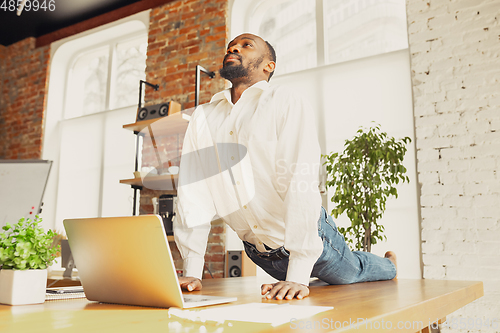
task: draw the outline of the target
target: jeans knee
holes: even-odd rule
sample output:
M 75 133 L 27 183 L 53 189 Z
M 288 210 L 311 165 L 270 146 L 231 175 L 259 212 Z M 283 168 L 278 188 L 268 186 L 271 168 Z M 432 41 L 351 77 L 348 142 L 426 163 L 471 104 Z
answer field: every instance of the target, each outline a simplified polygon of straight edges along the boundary
M 338 275 L 332 274 L 334 275 L 320 276 L 322 277 L 317 276 L 317 278 L 331 285 L 343 285 L 352 284 L 358 282 L 356 278 L 354 277 L 344 276 Z M 320 275 L 322 274 L 317 274 Z
M 313 277 L 316 277 L 321 280 L 331 285 L 341 285 L 350 284 L 358 282 L 359 275 L 359 271 L 355 270 L 353 267 L 345 266 L 344 265 L 344 269 L 337 267 L 327 266 L 315 271 L 313 269 Z

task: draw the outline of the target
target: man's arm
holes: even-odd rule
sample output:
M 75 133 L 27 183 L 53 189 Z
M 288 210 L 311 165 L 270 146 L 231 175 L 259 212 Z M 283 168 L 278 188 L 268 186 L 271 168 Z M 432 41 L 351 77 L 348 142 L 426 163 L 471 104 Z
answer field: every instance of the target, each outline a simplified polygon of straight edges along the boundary
M 183 223 L 174 223 L 174 236 L 176 244 L 183 259 L 184 276 L 179 279 L 180 286 L 184 289 L 190 291 L 201 289 L 201 281 L 203 273 L 204 261 L 204 256 L 206 249 L 209 231 L 210 231 L 210 223 L 190 228 Z
M 272 285 L 262 285 L 263 294 L 269 292 L 268 297 L 280 299 L 296 297 L 300 299 L 307 296 L 309 292 L 308 288 L 310 275 L 315 262 L 322 253 L 323 247 L 321 239 L 318 235 L 318 229 L 317 222 L 320 216 L 321 208 L 321 198 L 318 187 L 318 173 L 320 165 L 320 152 L 314 111 L 300 98 L 300 94 L 294 94 L 290 92 L 278 92 L 276 105 L 282 109 L 278 124 L 278 141 L 276 159 L 278 184 L 283 185 L 277 190 L 284 201 L 285 209 L 285 247 L 290 253 L 289 262 L 286 280 Z
M 201 126 L 207 126 L 202 106 L 195 111 L 190 122 L 184 138 L 179 174 L 178 201 L 176 218 L 173 227 L 175 241 L 183 259 L 184 277 L 179 279 L 180 286 L 184 289 L 190 291 L 201 289 L 201 282 L 204 264 L 204 259 L 210 227 L 210 223 L 215 213 L 215 209 L 209 189 L 204 178 L 197 174 L 203 170 L 202 162 L 197 152 L 200 148 L 198 142 L 198 131 Z

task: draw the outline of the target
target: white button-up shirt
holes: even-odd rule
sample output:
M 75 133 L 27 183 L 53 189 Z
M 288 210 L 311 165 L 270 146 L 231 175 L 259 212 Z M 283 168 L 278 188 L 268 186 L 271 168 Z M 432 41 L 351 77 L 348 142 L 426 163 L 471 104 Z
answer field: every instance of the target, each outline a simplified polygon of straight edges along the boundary
M 314 264 L 322 252 L 323 246 L 319 236 L 317 223 L 321 213 L 321 199 L 318 187 L 318 174 L 320 166 L 320 151 L 314 113 L 298 94 L 281 87 L 270 86 L 267 81 L 260 81 L 244 91 L 237 103 L 232 104 L 230 88 L 213 96 L 211 102 L 198 107 L 192 115 L 184 140 L 179 177 L 177 216 L 174 226 L 175 240 L 184 261 L 184 275 L 202 278 L 204 259 L 211 219 L 218 216 L 223 219 L 243 240 L 256 245 L 258 251 L 267 252 L 264 244 L 272 248 L 284 246 L 290 253 L 286 280 L 307 285 Z M 218 171 L 213 172 L 214 164 Z M 207 173 L 201 178 L 200 173 Z

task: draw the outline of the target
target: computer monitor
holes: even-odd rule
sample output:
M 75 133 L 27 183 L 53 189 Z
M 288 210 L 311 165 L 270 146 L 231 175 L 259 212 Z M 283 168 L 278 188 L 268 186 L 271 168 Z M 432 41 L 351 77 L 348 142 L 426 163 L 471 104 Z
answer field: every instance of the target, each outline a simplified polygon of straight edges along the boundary
M 8 223 L 12 224 L 17 223 L 21 217 L 32 218 L 41 212 L 42 201 L 52 163 L 52 161 L 44 160 L 0 160 L 0 192 L 0 228 Z

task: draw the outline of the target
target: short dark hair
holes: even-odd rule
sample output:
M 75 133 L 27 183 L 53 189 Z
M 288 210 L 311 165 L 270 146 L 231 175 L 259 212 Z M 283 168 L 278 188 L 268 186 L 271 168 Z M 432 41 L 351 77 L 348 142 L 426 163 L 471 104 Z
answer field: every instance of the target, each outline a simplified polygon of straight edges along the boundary
M 267 41 L 265 41 L 266 44 L 268 49 L 268 53 L 267 55 L 272 61 L 276 63 L 276 54 L 275 50 L 271 44 Z M 268 78 L 268 82 L 270 80 L 274 73 L 274 72 L 275 71 L 271 72 Z

